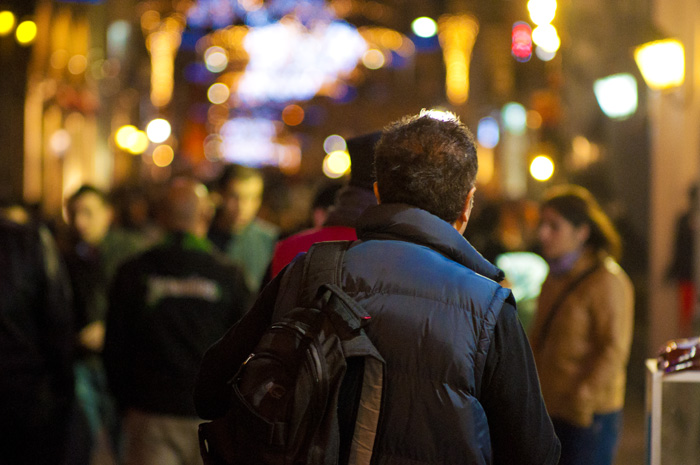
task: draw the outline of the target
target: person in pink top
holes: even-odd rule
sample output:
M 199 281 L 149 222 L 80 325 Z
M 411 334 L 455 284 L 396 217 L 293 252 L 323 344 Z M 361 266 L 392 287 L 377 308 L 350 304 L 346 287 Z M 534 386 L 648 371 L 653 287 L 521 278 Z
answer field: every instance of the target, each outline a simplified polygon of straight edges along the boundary
M 380 131 L 352 138 L 347 141 L 347 149 L 352 161 L 350 179 L 347 185 L 338 192 L 334 205 L 322 227 L 308 229 L 292 235 L 276 244 L 270 268 L 270 274 L 272 279 L 300 253 L 305 252 L 316 242 L 339 240 L 356 240 L 355 221 L 366 208 L 377 203 L 373 190 L 373 169 L 374 147 L 381 135 Z

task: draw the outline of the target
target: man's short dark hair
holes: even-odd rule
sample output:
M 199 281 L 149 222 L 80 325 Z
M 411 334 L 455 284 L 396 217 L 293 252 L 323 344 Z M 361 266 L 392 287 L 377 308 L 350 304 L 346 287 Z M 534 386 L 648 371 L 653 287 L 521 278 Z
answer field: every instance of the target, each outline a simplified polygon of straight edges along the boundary
M 425 210 L 452 224 L 458 219 L 464 208 L 468 193 L 474 185 L 478 166 L 474 138 L 468 128 L 452 113 L 422 110 L 420 114 L 406 117 L 386 127 L 375 149 L 375 172 L 381 203 L 405 203 Z

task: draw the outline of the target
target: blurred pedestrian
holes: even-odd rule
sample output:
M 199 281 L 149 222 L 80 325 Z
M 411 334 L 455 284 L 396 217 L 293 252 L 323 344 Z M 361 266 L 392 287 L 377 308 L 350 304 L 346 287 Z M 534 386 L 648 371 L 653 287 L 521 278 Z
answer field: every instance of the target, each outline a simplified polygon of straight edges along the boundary
M 696 273 L 695 269 L 697 260 L 695 243 L 700 233 L 700 186 L 693 184 L 688 190 L 688 206 L 686 211 L 677 219 L 673 247 L 673 257 L 667 273 L 668 278 L 676 282 L 678 291 L 679 323 L 679 337 L 689 337 L 693 335 L 693 322 L 696 311 L 697 304 Z
M 562 446 L 561 465 L 607 465 L 613 463 L 620 432 L 626 384 L 626 372 L 633 332 L 634 295 L 630 279 L 617 263 L 621 252 L 620 239 L 612 223 L 589 192 L 580 186 L 559 186 L 547 192 L 541 207 L 541 219 L 538 233 L 542 254 L 549 264 L 550 271 L 542 287 L 530 339 L 538 369 L 544 398 Z
M 243 271 L 249 290 L 254 293 L 258 292 L 271 259 L 275 244 L 279 235 L 278 227 L 257 217 L 262 201 L 264 182 L 263 174 L 255 168 L 234 164 L 226 166 L 217 182 L 215 190 L 219 198 L 220 204 L 213 222 L 208 233 L 208 238 L 232 261 Z
M 357 239 L 355 228 L 357 219 L 368 207 L 377 204 L 373 189 L 374 178 L 373 171 L 374 148 L 380 137 L 381 131 L 348 139 L 347 148 L 352 161 L 350 179 L 347 185 L 340 190 L 335 198 L 333 206 L 329 211 L 322 227 L 315 227 L 295 234 L 281 241 L 276 245 L 271 265 L 271 277 L 275 276 L 301 252 L 305 252 L 316 242 L 335 240 L 353 240 Z
M 201 464 L 197 432 L 199 421 L 196 416 L 191 394 L 202 354 L 248 309 L 250 297 L 241 272 L 221 255 L 215 255 L 215 247 L 205 238 L 214 210 L 205 185 L 188 178 L 176 178 L 170 184 L 163 207 L 163 218 L 168 232 L 162 242 L 126 263 L 117 272 L 111 292 L 104 355 L 110 385 L 124 415 L 124 464 L 129 465 L 172 465 Z
M 152 245 L 159 241 L 162 235 L 161 229 L 153 215 L 153 209 L 151 203 L 150 193 L 146 186 L 130 184 L 124 184 L 113 189 L 110 195 L 111 201 L 114 206 L 115 214 L 113 227 L 115 226 L 125 233 L 135 235 L 148 244 Z
M 497 284 L 503 273 L 477 253 L 462 236 L 471 214 L 477 168 L 476 146 L 470 131 L 451 113 L 425 111 L 387 126 L 375 149 L 376 197 L 379 204 L 367 208 L 355 222 L 358 239 L 347 250 L 337 279 L 345 292 L 366 309 L 372 320 L 366 327 L 367 334 L 387 363 L 380 423 L 373 446 L 372 462 L 386 464 L 557 464 L 560 448 L 543 401 L 532 356 L 526 337 L 518 321 L 512 294 Z M 196 410 L 204 418 L 218 418 L 227 413 L 231 391 L 229 381 L 252 350 L 261 332 L 273 321 L 272 306 L 257 305 L 204 355 L 195 391 Z M 303 257 L 295 260 L 264 289 L 258 302 L 274 302 L 278 295 L 293 296 L 304 265 Z M 352 400 L 339 398 L 339 405 L 349 408 Z M 245 342 L 236 338 L 240 331 L 250 335 Z M 350 439 L 340 436 L 341 443 Z
M 102 351 L 104 339 L 108 289 L 117 267 L 125 260 L 145 247 L 145 243 L 133 235 L 123 233 L 112 226 L 114 212 L 107 194 L 94 186 L 85 184 L 68 198 L 66 205 L 72 236 L 63 253 L 69 274 L 75 302 L 75 316 L 77 335 L 77 358 L 75 366 L 76 391 L 81 417 L 76 420 L 73 435 L 77 439 L 71 448 L 72 462 L 82 463 L 98 451 L 114 455 L 119 453 L 119 431 L 118 418 L 113 399 L 107 386 L 102 359 Z
M 331 182 L 326 182 L 319 186 L 311 203 L 311 219 L 310 217 L 311 228 L 319 228 L 324 225 L 330 211 L 333 207 L 337 197 L 338 191 L 343 187 L 342 183 L 335 181 Z
M 0 355 L 0 465 L 27 464 L 38 465 L 63 464 L 71 409 L 74 397 L 73 361 L 74 349 L 74 335 L 69 283 L 56 246 L 46 228 L 20 224 L 0 217 Z

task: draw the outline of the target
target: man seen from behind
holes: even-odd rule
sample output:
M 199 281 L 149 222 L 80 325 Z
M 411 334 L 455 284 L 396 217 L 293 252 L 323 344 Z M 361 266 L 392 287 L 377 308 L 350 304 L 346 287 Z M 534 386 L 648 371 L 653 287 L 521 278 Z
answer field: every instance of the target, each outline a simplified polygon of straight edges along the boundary
M 504 274 L 484 258 L 461 236 L 467 226 L 474 198 L 477 161 L 474 139 L 468 129 L 451 113 L 424 111 L 417 115 L 404 118 L 386 128 L 375 150 L 375 193 L 379 204 L 366 209 L 356 224 L 358 239 L 345 254 L 340 281 L 345 292 L 363 306 L 372 318 L 365 331 L 386 361 L 385 391 L 372 461 L 373 465 L 464 464 L 556 464 L 561 450 L 543 401 L 532 354 L 517 316 L 512 293 L 498 284 Z M 196 411 L 205 419 L 225 415 L 229 393 L 227 382 L 252 349 L 226 336 L 208 351 L 202 362 L 195 392 Z M 260 299 L 273 299 L 277 292 L 288 292 L 304 261 L 297 259 L 264 290 Z M 251 345 L 272 317 L 258 304 L 236 326 L 251 333 Z
M 176 178 L 170 183 L 164 204 L 164 221 L 168 232 L 162 242 L 125 264 L 118 270 L 110 294 L 104 353 L 109 384 L 124 415 L 124 465 L 174 465 L 201 464 L 197 434 L 198 423 L 191 394 L 201 356 L 248 308 L 250 297 L 241 272 L 221 256 L 215 255 L 213 245 L 205 237 L 213 211 L 207 190 L 203 184 L 188 178 Z

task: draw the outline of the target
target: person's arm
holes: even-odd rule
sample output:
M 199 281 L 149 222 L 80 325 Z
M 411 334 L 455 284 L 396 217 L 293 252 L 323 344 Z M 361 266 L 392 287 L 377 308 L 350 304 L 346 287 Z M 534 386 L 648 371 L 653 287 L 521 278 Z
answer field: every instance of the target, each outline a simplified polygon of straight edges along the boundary
M 584 405 L 591 405 L 590 399 L 596 392 L 600 392 L 600 386 L 606 385 L 616 374 L 625 369 L 629 356 L 633 331 L 633 290 L 631 285 L 624 275 L 617 276 L 609 273 L 602 275 L 591 295 L 592 333 L 594 350 L 591 355 L 586 366 L 585 377 L 580 380 L 577 395 Z
M 227 411 L 231 394 L 231 389 L 229 382 L 236 373 L 240 366 L 255 348 L 262 334 L 271 323 L 281 283 L 286 273 L 291 273 L 294 265 L 290 265 L 287 269 L 274 278 L 263 290 L 253 306 L 223 337 L 209 348 L 203 357 L 197 377 L 193 396 L 196 410 L 199 416 L 204 419 L 213 419 L 223 416 Z M 294 286 L 284 286 L 290 288 Z
M 104 365 L 110 389 L 122 409 L 129 404 L 129 391 L 133 381 L 130 370 L 136 352 L 140 349 L 133 342 L 129 328 L 130 313 L 141 307 L 137 303 L 139 297 L 136 297 L 139 275 L 131 264 L 127 263 L 118 270 L 110 289 L 103 354 Z
M 41 338 L 48 362 L 47 366 L 53 371 L 52 376 L 53 387 L 67 405 L 74 395 L 74 380 L 73 365 L 75 352 L 74 347 L 74 326 L 72 302 L 72 293 L 66 270 L 63 263 L 54 240 L 47 228 L 40 226 L 38 230 L 39 244 L 43 272 L 45 279 L 45 287 L 41 293 L 44 300 L 42 320 L 40 324 L 44 331 Z
M 539 381 L 532 353 L 525 334 L 517 317 L 515 308 L 511 303 L 505 302 L 496 324 L 492 341 L 487 357 L 482 382 L 480 401 L 488 418 L 494 464 L 531 464 L 536 465 L 557 464 L 560 456 L 560 443 L 555 433 L 541 394 Z

